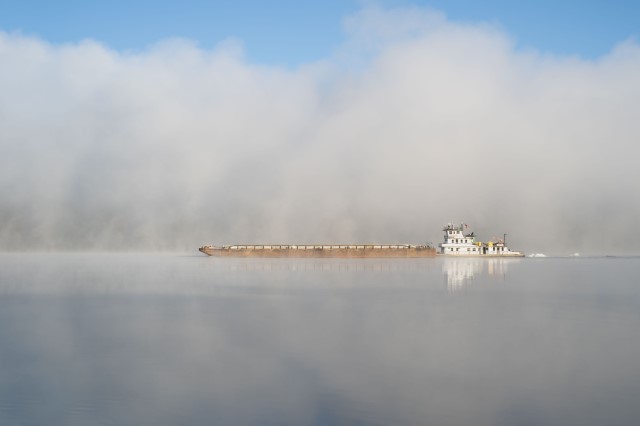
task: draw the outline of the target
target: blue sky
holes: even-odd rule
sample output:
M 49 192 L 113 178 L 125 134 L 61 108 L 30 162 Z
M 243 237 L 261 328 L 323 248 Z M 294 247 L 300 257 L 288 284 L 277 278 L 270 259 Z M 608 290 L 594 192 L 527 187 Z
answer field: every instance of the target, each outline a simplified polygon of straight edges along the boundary
M 587 58 L 595 58 L 607 53 L 615 43 L 638 35 L 640 26 L 640 2 L 631 0 L 582 0 L 519 2 L 504 0 L 477 1 L 467 0 L 390 0 L 382 1 L 328 0 L 312 2 L 289 0 L 262 1 L 258 0 L 223 0 L 211 1 L 113 0 L 108 2 L 66 1 L 2 0 L 0 7 L 0 30 L 37 36 L 52 43 L 72 43 L 87 38 L 95 39 L 117 50 L 141 50 L 159 40 L 170 37 L 182 37 L 194 40 L 202 47 L 209 47 L 230 37 L 242 40 L 248 60 L 255 62 L 293 66 L 324 58 L 346 38 L 342 25 L 343 19 L 365 5 L 374 4 L 387 8 L 413 6 L 430 7 L 444 12 L 450 20 L 462 22 L 490 22 L 498 25 L 514 38 L 518 46 L 536 49 L 546 53 L 577 55 Z

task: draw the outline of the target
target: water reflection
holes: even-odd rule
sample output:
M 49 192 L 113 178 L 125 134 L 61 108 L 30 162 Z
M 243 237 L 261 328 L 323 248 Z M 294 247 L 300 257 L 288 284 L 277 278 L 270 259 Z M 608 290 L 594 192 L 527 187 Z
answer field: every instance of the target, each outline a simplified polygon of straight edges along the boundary
M 270 272 L 274 271 L 309 272 L 389 272 L 412 271 L 425 271 L 433 269 L 433 259 L 258 259 L 252 258 L 248 259 L 210 258 L 201 263 L 200 267 L 225 271 L 251 271 Z
M 640 416 L 637 396 L 640 391 L 640 287 L 636 284 L 640 259 L 550 259 L 546 261 L 502 259 L 435 259 L 410 261 L 286 262 L 273 261 L 221 262 L 201 257 L 154 255 L 142 256 L 0 255 L 0 425 L 97 425 L 148 424 L 164 426 L 214 424 L 259 425 L 415 424 L 462 425 L 560 424 L 565 425 L 635 424 Z M 449 283 L 466 285 L 465 297 L 449 297 Z
M 217 295 L 242 291 L 283 289 L 298 290 L 305 288 L 350 288 L 362 286 L 385 286 L 392 282 L 396 287 L 403 286 L 430 285 L 434 282 L 431 278 L 439 274 L 439 264 L 433 259 L 265 259 L 211 258 L 199 255 L 147 254 L 48 254 L 21 255 L 0 254 L 0 294 L 116 294 Z M 412 278 L 420 275 L 426 278 L 421 282 Z
M 463 258 L 442 258 L 442 271 L 449 294 L 455 294 L 468 287 L 477 276 L 484 275 L 494 278 L 505 280 L 508 272 L 508 267 L 520 263 L 523 259 L 491 258 L 481 258 L 477 257 Z

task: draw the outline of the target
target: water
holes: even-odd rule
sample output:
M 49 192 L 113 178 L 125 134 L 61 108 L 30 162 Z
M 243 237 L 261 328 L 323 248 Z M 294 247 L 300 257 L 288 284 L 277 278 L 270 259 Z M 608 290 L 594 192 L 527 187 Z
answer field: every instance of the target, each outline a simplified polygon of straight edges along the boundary
M 628 425 L 640 422 L 640 258 L 448 259 L 351 260 L 221 259 L 184 255 L 0 254 L 0 425 L 195 425 L 210 424 L 259 425 L 416 424 L 451 425 Z

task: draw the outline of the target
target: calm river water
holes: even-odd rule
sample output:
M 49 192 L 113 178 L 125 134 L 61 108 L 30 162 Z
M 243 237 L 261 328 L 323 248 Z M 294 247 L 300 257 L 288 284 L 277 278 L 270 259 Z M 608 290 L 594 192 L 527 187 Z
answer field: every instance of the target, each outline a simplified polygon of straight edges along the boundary
M 0 425 L 338 425 L 342 424 L 383 425 L 632 425 L 640 422 L 640 258 L 441 259 L 357 260 L 265 260 L 219 259 L 196 255 L 0 254 Z

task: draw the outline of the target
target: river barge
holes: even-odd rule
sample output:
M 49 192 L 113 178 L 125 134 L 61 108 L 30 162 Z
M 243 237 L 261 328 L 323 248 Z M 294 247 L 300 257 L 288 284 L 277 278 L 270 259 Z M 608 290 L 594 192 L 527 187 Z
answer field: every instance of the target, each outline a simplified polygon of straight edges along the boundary
M 422 258 L 435 257 L 436 249 L 430 245 L 394 244 L 381 245 L 373 244 L 349 244 L 345 245 L 228 245 L 220 246 L 208 245 L 200 247 L 199 251 L 210 256 L 220 257 L 275 258 Z

